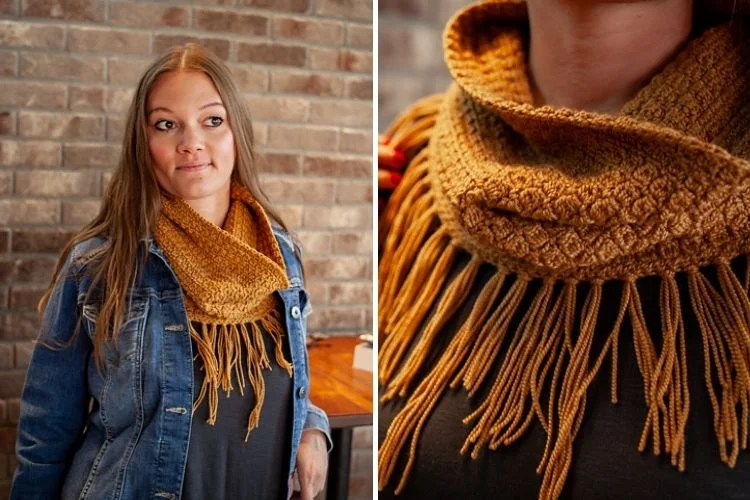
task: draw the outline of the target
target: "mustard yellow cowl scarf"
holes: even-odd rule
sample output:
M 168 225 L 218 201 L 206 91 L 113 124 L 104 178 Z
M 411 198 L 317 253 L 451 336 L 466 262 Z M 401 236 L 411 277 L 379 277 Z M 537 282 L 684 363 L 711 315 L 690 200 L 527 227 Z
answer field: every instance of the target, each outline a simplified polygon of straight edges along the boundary
M 647 409 L 639 449 L 666 454 L 678 469 L 685 469 L 685 430 L 690 408 L 683 310 L 690 306 L 700 324 L 706 365 L 688 368 L 704 371 L 713 411 L 719 458 L 732 467 L 748 440 L 750 404 L 750 275 L 737 276 L 729 261 L 746 260 L 750 245 L 750 25 L 740 15 L 699 35 L 615 116 L 534 105 L 527 74 L 525 49 L 527 28 L 525 5 L 507 0 L 476 4 L 456 14 L 444 33 L 445 59 L 454 80 L 446 94 L 425 99 L 401 116 L 387 132 L 389 143 L 412 158 L 381 219 L 379 283 L 379 377 L 382 401 L 405 397 L 405 404 L 390 425 L 379 452 L 379 487 L 395 479 L 397 493 L 403 490 L 415 459 L 422 429 L 444 390 L 463 388 L 470 397 L 487 393 L 464 421 L 470 432 L 460 453 L 473 456 L 517 442 L 532 424 L 541 425 L 549 438 L 538 471 L 542 477 L 540 499 L 558 498 L 572 464 L 574 441 L 582 426 L 588 385 L 611 362 L 613 403 L 617 400 L 617 355 L 623 321 L 630 323 Z M 646 276 L 661 277 L 661 329 L 647 326 L 635 281 Z M 618 315 L 612 318 L 601 318 L 602 287 L 608 282 L 620 290 Z M 593 342 L 596 325 L 614 325 L 605 342 Z M 687 277 L 689 293 L 679 293 L 677 274 Z M 445 325 L 460 319 L 455 335 L 446 339 Z M 481 284 L 479 268 L 493 268 L 492 278 Z M 577 284 L 587 283 L 585 301 L 576 300 Z M 401 452 L 409 456 L 405 470 L 395 470 Z M 709 265 L 719 277 L 713 284 L 704 272 Z M 481 286 L 477 299 L 468 292 Z M 466 262 L 451 279 L 450 271 Z
M 233 181 L 230 193 L 231 203 L 223 228 L 218 227 L 201 216 L 182 199 L 162 192 L 162 203 L 155 230 L 155 239 L 166 255 L 181 285 L 190 324 L 190 330 L 205 377 L 199 394 L 194 403 L 193 412 L 207 396 L 209 408 L 209 424 L 213 425 L 217 417 L 219 388 L 229 395 L 235 383 L 243 395 L 247 379 L 254 393 L 255 405 L 248 419 L 247 440 L 251 431 L 258 425 L 265 394 L 263 369 L 271 369 L 263 339 L 263 331 L 267 332 L 275 343 L 275 362 L 291 376 L 293 366 L 284 358 L 282 340 L 285 332 L 281 309 L 273 292 L 289 287 L 283 258 L 264 209 L 246 188 Z M 243 346 L 246 352 L 245 360 L 241 358 Z

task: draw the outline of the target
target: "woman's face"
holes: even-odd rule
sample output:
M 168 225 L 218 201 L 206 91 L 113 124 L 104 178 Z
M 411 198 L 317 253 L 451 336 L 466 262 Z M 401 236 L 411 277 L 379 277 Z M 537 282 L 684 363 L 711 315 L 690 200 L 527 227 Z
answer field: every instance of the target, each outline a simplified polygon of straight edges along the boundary
M 147 101 L 147 140 L 155 176 L 161 188 L 170 193 L 186 200 L 202 203 L 221 200 L 229 196 L 230 180 L 236 157 L 234 138 L 223 103 L 216 88 L 210 78 L 202 72 L 191 71 L 187 72 L 169 72 L 161 75 L 152 86 Z

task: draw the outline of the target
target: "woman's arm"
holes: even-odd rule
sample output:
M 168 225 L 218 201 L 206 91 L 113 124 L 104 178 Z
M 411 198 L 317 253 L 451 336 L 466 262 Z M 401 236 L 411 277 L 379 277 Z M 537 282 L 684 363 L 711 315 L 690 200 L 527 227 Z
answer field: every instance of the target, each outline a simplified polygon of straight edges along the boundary
M 305 500 L 312 500 L 323 489 L 328 468 L 328 454 L 332 449 L 333 445 L 331 437 L 329 421 L 325 412 L 308 400 L 308 410 L 297 455 L 296 466 L 300 488 L 300 499 Z M 308 379 L 309 377 L 309 365 L 308 367 Z
M 61 269 L 56 283 L 44 311 L 40 333 L 33 351 L 27 373 L 21 400 L 16 450 L 18 464 L 14 476 L 10 496 L 11 500 L 46 499 L 58 498 L 71 460 L 74 446 L 81 434 L 85 424 L 88 407 L 89 395 L 87 389 L 86 372 L 91 346 L 88 335 L 82 330 L 71 342 L 79 317 L 77 303 L 79 288 L 77 275 L 71 263 L 75 251 L 71 253 Z

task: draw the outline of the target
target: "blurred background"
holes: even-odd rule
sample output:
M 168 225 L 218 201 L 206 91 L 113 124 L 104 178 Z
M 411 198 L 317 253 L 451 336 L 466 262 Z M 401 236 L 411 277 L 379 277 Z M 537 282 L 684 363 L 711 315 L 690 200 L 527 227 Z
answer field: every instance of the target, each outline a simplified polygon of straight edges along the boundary
M 443 60 L 442 47 L 442 34 L 444 26 L 451 16 L 461 8 L 474 2 L 467 0 L 378 0 L 378 58 L 378 86 L 378 104 L 379 132 L 384 131 L 395 117 L 405 108 L 420 97 L 443 91 L 451 81 Z
M 100 197 L 119 154 L 124 115 L 143 68 L 170 46 L 194 40 L 213 51 L 230 66 L 245 96 L 253 115 L 264 189 L 303 244 L 308 285 L 315 311 L 309 318 L 310 332 L 336 336 L 372 332 L 372 188 L 371 184 L 372 118 L 372 0 L 196 0 L 192 1 L 44 0 L 0 0 L 0 499 L 6 498 L 15 464 L 14 449 L 20 394 L 38 323 L 36 305 L 50 278 L 57 255 L 72 234 L 96 214 Z M 372 498 L 372 427 L 360 427 L 354 431 L 349 498 Z

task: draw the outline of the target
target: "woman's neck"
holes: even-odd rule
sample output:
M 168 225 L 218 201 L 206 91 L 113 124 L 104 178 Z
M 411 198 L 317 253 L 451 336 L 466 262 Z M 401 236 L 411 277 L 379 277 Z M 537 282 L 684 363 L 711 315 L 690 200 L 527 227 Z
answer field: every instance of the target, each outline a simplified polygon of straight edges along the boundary
M 532 86 L 537 102 L 541 104 L 606 113 L 616 113 L 671 59 L 690 34 L 692 23 L 692 0 L 637 0 L 629 1 L 565 0 L 528 0 L 530 31 L 529 60 Z
M 185 200 L 188 205 L 201 215 L 205 219 L 219 227 L 222 228 L 229 210 L 230 202 L 229 191 L 224 195 L 216 195 L 197 199 Z

